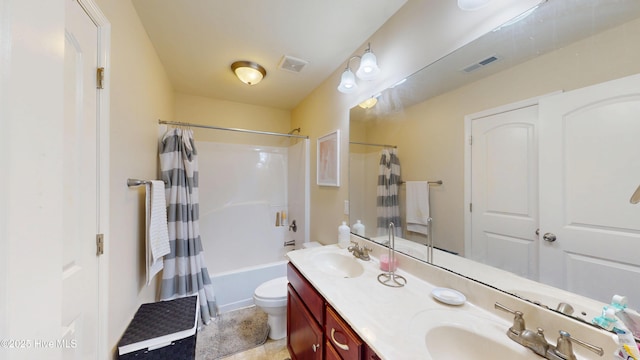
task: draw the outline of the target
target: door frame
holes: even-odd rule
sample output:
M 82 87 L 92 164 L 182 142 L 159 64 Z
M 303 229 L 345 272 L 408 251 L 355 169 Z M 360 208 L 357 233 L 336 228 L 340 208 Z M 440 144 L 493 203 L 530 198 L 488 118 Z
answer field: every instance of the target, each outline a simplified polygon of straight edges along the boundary
M 540 99 L 562 93 L 561 90 L 534 97 L 470 114 L 464 116 L 464 203 L 463 207 L 464 211 L 464 249 L 463 256 L 467 257 L 467 250 L 472 248 L 472 220 L 471 211 L 469 211 L 472 197 L 472 178 L 471 174 L 472 168 L 472 147 L 471 143 L 472 125 L 472 121 L 491 116 L 527 107 L 534 106 L 539 104 Z
M 110 358 L 110 353 L 108 341 L 108 294 L 109 234 L 109 145 L 110 113 L 109 109 L 110 103 L 110 60 L 111 24 L 94 0 L 77 0 L 80 5 L 97 27 L 98 39 L 97 59 L 98 67 L 104 68 L 103 88 L 97 91 L 97 114 L 98 122 L 97 126 L 98 138 L 97 160 L 99 165 L 97 170 L 98 188 L 97 231 L 104 235 L 104 253 L 98 257 L 98 328 L 98 357 L 105 360 Z

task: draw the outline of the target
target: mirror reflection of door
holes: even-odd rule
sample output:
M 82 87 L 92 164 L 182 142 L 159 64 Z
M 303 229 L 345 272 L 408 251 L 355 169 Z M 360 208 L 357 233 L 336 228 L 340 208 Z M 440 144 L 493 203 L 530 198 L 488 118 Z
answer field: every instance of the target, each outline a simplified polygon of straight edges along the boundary
M 614 294 L 626 295 L 632 308 L 640 306 L 640 221 L 640 206 L 631 204 L 628 199 L 640 182 L 640 74 L 572 91 L 540 100 L 540 259 L 544 265 L 540 269 L 540 281 L 608 303 Z M 555 235 L 555 242 L 542 241 L 542 236 L 547 233 Z
M 626 295 L 636 308 L 640 302 L 640 288 L 628 285 L 640 283 L 640 207 L 628 201 L 640 178 L 640 74 L 629 77 L 542 98 L 538 105 L 498 111 L 473 118 L 471 125 L 472 142 L 471 151 L 471 246 L 466 253 L 473 259 L 551 285 L 604 302 L 609 302 L 614 294 Z M 535 232 L 540 228 L 539 240 Z
M 537 151 L 537 141 L 536 128 L 538 120 L 538 108 L 536 104 L 524 107 L 507 106 L 511 110 L 505 111 L 501 108 L 492 114 L 476 118 L 471 121 L 472 144 L 471 149 L 472 172 L 471 179 L 471 248 L 466 251 L 472 259 L 534 280 L 538 278 L 537 236 L 535 234 L 538 224 Z

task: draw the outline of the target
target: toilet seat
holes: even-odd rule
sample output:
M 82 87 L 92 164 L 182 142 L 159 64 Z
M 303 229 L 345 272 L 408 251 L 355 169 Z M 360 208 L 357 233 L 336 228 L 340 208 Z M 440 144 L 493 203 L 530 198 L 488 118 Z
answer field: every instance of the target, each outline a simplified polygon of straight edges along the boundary
M 270 280 L 264 283 L 257 287 L 254 293 L 254 297 L 259 299 L 268 300 L 286 300 L 287 294 L 287 287 L 288 281 L 286 276 Z

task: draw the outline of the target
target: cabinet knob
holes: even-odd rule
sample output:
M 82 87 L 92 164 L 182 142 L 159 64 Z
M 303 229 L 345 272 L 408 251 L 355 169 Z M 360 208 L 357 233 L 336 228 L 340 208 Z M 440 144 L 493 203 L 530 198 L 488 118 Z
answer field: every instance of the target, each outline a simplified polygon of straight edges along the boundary
M 316 352 L 320 349 L 320 344 L 313 344 L 312 347 L 313 351 Z

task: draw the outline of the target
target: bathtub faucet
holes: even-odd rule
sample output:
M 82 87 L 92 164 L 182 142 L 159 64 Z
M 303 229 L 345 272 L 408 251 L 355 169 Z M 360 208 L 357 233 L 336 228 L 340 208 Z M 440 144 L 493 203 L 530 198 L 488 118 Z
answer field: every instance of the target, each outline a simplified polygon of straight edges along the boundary
M 287 246 L 295 246 L 295 240 L 291 240 L 289 241 L 285 241 L 284 244 L 285 248 Z

